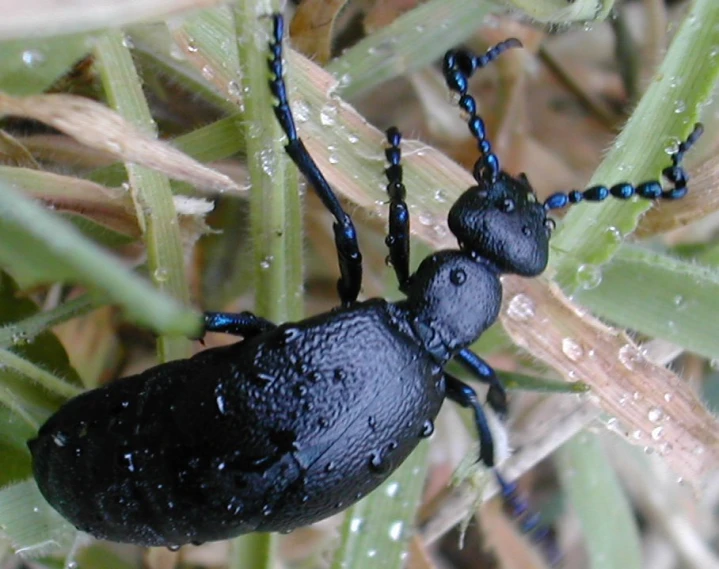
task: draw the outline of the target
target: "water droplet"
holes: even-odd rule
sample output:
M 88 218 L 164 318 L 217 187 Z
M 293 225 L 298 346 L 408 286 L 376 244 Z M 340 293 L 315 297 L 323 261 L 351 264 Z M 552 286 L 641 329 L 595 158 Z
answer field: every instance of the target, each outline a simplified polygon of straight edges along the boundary
M 350 524 L 350 531 L 354 533 L 356 533 L 360 532 L 363 527 L 365 522 L 363 518 L 356 518 L 356 517 L 351 519 Z
M 645 358 L 639 349 L 635 346 L 631 344 L 626 344 L 620 348 L 618 352 L 618 358 L 621 364 L 627 369 L 631 371 L 636 370 L 639 365 L 643 363 Z
M 214 71 L 211 66 L 207 65 L 204 65 L 201 69 L 201 74 L 203 78 L 209 81 L 213 79 L 215 74 Z
M 21 57 L 24 64 L 28 67 L 32 68 L 37 67 L 43 64 L 46 60 L 45 54 L 43 54 L 40 50 L 34 49 L 29 49 L 22 52 Z
M 65 434 L 61 432 L 57 432 L 52 435 L 53 442 L 59 447 L 62 447 L 66 445 L 68 440 L 66 435 Z
M 308 121 L 310 116 L 310 110 L 306 102 L 302 100 L 296 100 L 292 105 L 292 113 L 294 117 L 296 122 L 300 123 L 304 123 Z
M 325 472 L 329 473 L 335 470 L 336 468 L 336 464 L 332 461 L 328 463 L 325 468 Z
M 196 44 L 195 39 L 191 37 L 187 39 L 187 51 L 193 53 L 194 53 L 198 52 L 198 48 Z
M 637 429 L 638 430 L 633 431 L 631 435 L 633 439 L 638 440 L 639 440 L 643 437 L 643 433 L 642 431 Z
M 672 401 L 673 397 L 673 394 L 668 392 L 663 395 L 664 401 L 668 403 Z
M 172 544 L 167 546 L 167 549 L 172 552 L 178 552 L 181 546 L 180 545 Z
M 336 105 L 329 104 L 321 108 L 320 114 L 320 123 L 324 126 L 334 126 L 338 112 Z
M 377 552 L 375 549 L 371 549 L 367 551 L 367 555 L 369 558 L 373 558 L 376 556 Z
M 135 472 L 134 458 L 132 453 L 124 453 L 123 457 L 126 463 L 127 469 L 130 472 Z
M 651 437 L 654 441 L 658 440 L 662 437 L 663 433 L 663 427 L 655 427 L 651 432 Z
M 429 420 L 424 421 L 420 434 L 421 437 L 425 438 L 429 437 L 433 434 L 434 430 L 434 424 L 432 420 L 428 419 Z
M 391 540 L 395 541 L 399 541 L 402 536 L 404 526 L 402 521 L 396 521 L 391 524 L 388 533 Z
M 400 488 L 400 486 L 398 482 L 393 481 L 387 485 L 385 492 L 388 497 L 393 498 L 397 496 L 399 492 Z
M 166 281 L 169 277 L 169 271 L 165 268 L 159 267 L 154 270 L 153 275 L 155 282 L 162 283 Z
M 693 454 L 699 456 L 704 454 L 705 450 L 703 446 L 699 445 L 692 450 Z
M 263 270 L 268 270 L 271 266 L 274 259 L 272 255 L 265 257 L 260 263 L 260 268 Z
M 131 37 L 127 35 L 123 35 L 122 40 L 122 46 L 128 49 L 134 49 L 134 43 Z
M 509 301 L 507 309 L 507 316 L 513 320 L 521 322 L 522 321 L 527 321 L 535 316 L 535 308 L 534 301 L 527 295 L 521 293 L 516 295 Z
M 385 460 L 382 455 L 381 451 L 375 451 L 371 453 L 369 461 L 369 467 L 372 472 L 376 474 L 381 475 L 386 474 L 389 470 L 389 461 Z
M 443 203 L 447 202 L 447 197 L 446 192 L 442 189 L 436 189 L 434 193 L 434 199 L 439 203 Z
M 418 219 L 419 223 L 425 226 L 431 226 L 435 224 L 435 220 L 432 214 L 428 212 L 420 212 L 418 215 Z
M 576 362 L 580 360 L 584 355 L 584 351 L 581 345 L 575 340 L 571 338 L 564 338 L 562 341 L 562 351 L 566 357 L 572 361 Z
M 227 89 L 230 96 L 240 98 L 242 93 L 241 88 L 238 82 L 234 80 L 230 80 L 228 84 Z
M 662 409 L 657 407 L 652 407 L 648 412 L 648 419 L 653 423 L 659 423 L 664 417 L 664 413 Z
M 623 235 L 621 231 L 617 227 L 611 226 L 605 229 L 605 234 L 608 236 L 610 244 L 617 245 L 621 243 L 623 239 Z
M 680 114 L 686 111 L 686 102 L 682 100 L 677 100 L 674 105 L 674 113 L 679 114 Z
M 224 398 L 222 394 L 217 394 L 216 396 L 216 404 L 218 409 L 220 413 L 224 415 L 226 412 L 226 403 Z M 219 390 L 219 385 L 218 388 Z M 217 393 L 217 389 L 216 392 Z
M 265 517 L 269 516 L 273 513 L 273 509 L 271 505 L 267 504 L 265 504 L 262 509 L 262 513 Z
M 601 282 L 602 278 L 602 274 L 601 270 L 598 266 L 590 264 L 581 264 L 577 270 L 576 275 L 580 287 L 585 290 L 590 290 L 596 288 Z

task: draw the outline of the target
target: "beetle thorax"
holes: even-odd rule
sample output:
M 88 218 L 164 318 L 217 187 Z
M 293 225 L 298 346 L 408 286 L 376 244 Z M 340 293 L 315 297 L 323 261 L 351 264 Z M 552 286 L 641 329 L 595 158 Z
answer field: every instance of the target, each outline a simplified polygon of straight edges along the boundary
M 422 344 L 439 362 L 444 363 L 458 351 L 473 343 L 497 318 L 501 301 L 501 286 L 497 271 L 489 262 L 459 250 L 447 250 L 438 252 L 426 258 L 419 267 L 406 291 L 408 299 L 401 305 L 407 310 L 411 326 Z

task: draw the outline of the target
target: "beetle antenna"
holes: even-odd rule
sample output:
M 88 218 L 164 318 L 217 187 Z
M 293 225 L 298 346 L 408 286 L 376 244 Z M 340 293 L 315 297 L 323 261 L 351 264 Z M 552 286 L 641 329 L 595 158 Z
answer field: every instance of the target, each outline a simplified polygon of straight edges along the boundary
M 451 50 L 446 53 L 443 63 L 443 74 L 449 89 L 459 94 L 459 107 L 469 115 L 467 123 L 471 134 L 477 141 L 481 156 L 476 162 L 473 169 L 473 175 L 477 182 L 484 181 L 494 183 L 501 169 L 498 158 L 492 151 L 490 142 L 487 138 L 484 120 L 477 114 L 477 105 L 473 96 L 468 93 L 468 80 L 476 71 L 484 67 L 493 61 L 502 53 L 511 48 L 523 46 L 517 38 L 510 38 L 490 48 L 485 54 L 478 56 L 467 50 Z
M 609 187 L 602 185 L 593 186 L 583 191 L 573 190 L 567 193 L 559 192 L 550 195 L 543 204 L 546 210 L 561 209 L 583 201 L 601 202 L 611 196 L 618 199 L 626 200 L 635 195 L 648 200 L 677 200 L 685 197 L 688 192 L 687 184 L 688 176 L 681 163 L 687 150 L 693 146 L 703 133 L 703 127 L 700 123 L 696 123 L 693 130 L 685 140 L 679 144 L 676 151 L 671 154 L 671 165 L 662 170 L 662 175 L 673 185 L 666 191 L 658 180 L 651 180 L 636 185 L 626 182 L 622 182 Z

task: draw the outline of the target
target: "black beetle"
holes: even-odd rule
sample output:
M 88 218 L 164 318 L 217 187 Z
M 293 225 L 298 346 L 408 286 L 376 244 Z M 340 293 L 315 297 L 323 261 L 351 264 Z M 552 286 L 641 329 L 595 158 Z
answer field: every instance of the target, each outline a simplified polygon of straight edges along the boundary
M 341 276 L 337 286 L 343 307 L 299 322 L 277 326 L 252 314 L 205 313 L 206 330 L 243 336 L 237 344 L 203 351 L 190 359 L 170 362 L 83 394 L 67 402 L 40 429 L 37 438 L 29 442 L 36 482 L 49 503 L 78 528 L 98 538 L 151 546 L 176 546 L 228 538 L 252 531 L 287 531 L 322 519 L 354 503 L 379 485 L 433 429 L 433 422 L 445 397 L 473 410 L 481 444 L 480 460 L 493 467 L 495 450 L 483 410 L 473 389 L 442 369 L 454 357 L 488 387 L 488 404 L 502 416 L 506 410 L 505 392 L 490 366 L 467 348 L 497 319 L 501 301 L 500 274 L 538 275 L 546 267 L 551 223 L 546 212 L 586 199 L 601 200 L 608 196 L 677 199 L 686 193 L 686 175 L 680 164 L 683 154 L 702 132 L 699 125 L 673 156 L 671 165 L 662 172 L 674 186 L 664 191 L 656 180 L 636 186 L 626 184 L 555 194 L 540 204 L 525 176 L 513 177 L 501 170 L 487 140 L 473 98 L 467 94 L 467 77 L 519 41 L 507 40 L 478 57 L 464 51 L 450 51 L 444 59 L 444 74 L 450 89 L 457 91 L 482 155 L 473 169 L 477 185 L 467 190 L 450 209 L 448 225 L 460 243 L 460 249 L 440 251 L 425 258 L 413 275 L 409 271 L 409 220 L 400 162 L 400 133 L 395 127 L 387 130 L 387 190 L 390 197 L 389 256 L 406 299 L 392 304 L 379 298 L 357 303 L 363 267 L 354 226 L 296 133 L 282 76 L 283 17 L 274 15 L 269 65 L 276 115 L 288 138 L 287 152 L 335 217 L 334 229 Z M 515 488 L 500 479 L 506 500 L 512 503 Z

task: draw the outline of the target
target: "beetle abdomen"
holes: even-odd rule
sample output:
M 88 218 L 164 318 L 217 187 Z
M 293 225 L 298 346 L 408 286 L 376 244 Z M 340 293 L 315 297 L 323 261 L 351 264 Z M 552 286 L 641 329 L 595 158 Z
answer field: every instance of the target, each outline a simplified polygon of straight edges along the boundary
M 48 501 L 78 528 L 100 538 L 146 545 L 173 545 L 222 539 L 253 531 L 283 531 L 320 520 L 359 499 L 383 481 L 428 432 L 427 424 L 436 416 L 444 395 L 438 366 L 397 330 L 385 302 L 369 302 L 342 313 L 330 313 L 275 330 L 227 347 L 208 350 L 188 360 L 168 363 L 74 398 L 49 419 L 31 443 L 36 481 Z

